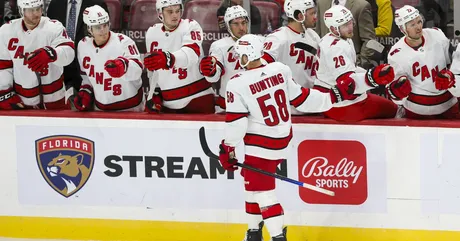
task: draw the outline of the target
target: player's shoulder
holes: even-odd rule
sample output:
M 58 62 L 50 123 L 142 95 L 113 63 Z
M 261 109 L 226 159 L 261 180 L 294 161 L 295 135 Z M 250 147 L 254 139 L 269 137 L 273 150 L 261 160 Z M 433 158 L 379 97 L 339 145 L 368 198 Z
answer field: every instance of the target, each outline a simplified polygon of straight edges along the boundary
M 111 32 L 111 33 L 114 37 L 115 38 L 121 43 L 123 44 L 126 43 L 130 43 L 134 41 L 131 38 L 126 35 L 121 33 L 117 33 Z
M 329 33 L 330 34 L 326 34 L 321 40 L 319 44 L 320 48 L 321 46 L 321 51 L 328 51 L 326 50 L 333 51 L 341 51 L 350 47 L 350 44 L 345 40 L 339 37 L 333 35 Z
M 146 32 L 146 35 L 154 34 L 158 31 L 162 31 L 161 30 L 163 26 L 163 24 L 161 23 L 157 23 L 153 25 L 148 28 Z
M 18 30 L 15 30 L 16 26 L 21 28 L 23 27 L 18 25 L 21 25 L 22 21 L 21 19 L 15 19 L 10 21 L 9 21 L 6 23 L 2 25 L 1 24 L 0 30 L 1 36 L 9 35 L 13 32 Z
M 201 26 L 196 20 L 192 19 L 181 19 L 180 24 L 179 22 L 180 26 L 181 27 L 185 29 L 201 29 Z
M 53 19 L 51 19 L 47 17 L 42 17 L 41 22 L 43 22 L 43 26 L 47 28 L 48 29 L 53 30 L 60 31 L 65 28 L 64 27 L 63 25 L 60 21 Z
M 272 41 L 275 39 L 279 41 L 284 41 L 288 40 L 287 34 L 286 29 L 287 31 L 287 27 L 285 26 L 283 26 L 275 30 L 266 36 L 264 39 L 267 41 L 269 40 Z
M 210 47 L 210 48 L 214 49 L 218 49 L 227 48 L 226 50 L 234 45 L 235 42 L 232 37 L 227 36 L 227 37 L 222 38 L 213 42 L 212 43 Z
M 276 62 L 272 62 L 266 65 L 266 68 L 272 70 L 278 70 L 285 71 L 290 70 L 290 67 L 285 64 L 281 62 L 275 61 Z
M 305 33 L 306 33 L 306 35 L 310 36 L 312 39 L 319 43 L 319 42 L 321 39 L 321 38 L 318 34 L 317 32 L 310 28 L 308 28 Z
M 92 41 L 93 43 L 93 38 L 89 36 L 86 36 L 82 38 L 78 43 L 78 49 L 80 50 L 88 48 L 88 46 L 93 46 Z
M 447 38 L 443 31 L 441 29 L 435 28 L 425 28 L 424 30 L 423 28 L 424 36 L 425 36 L 430 39 L 441 40 L 447 40 Z
M 388 56 L 389 59 L 401 57 L 408 47 L 408 46 L 405 42 L 405 37 L 403 37 L 398 40 L 390 49 Z

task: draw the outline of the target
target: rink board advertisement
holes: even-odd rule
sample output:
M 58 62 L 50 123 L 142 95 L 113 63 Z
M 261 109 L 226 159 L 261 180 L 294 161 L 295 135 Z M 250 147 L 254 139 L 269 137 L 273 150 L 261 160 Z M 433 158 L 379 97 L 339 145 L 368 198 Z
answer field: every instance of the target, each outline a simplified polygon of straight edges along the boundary
M 136 207 L 212 209 L 240 209 L 244 211 L 244 197 L 243 180 L 239 172 L 231 173 L 225 172 L 218 161 L 205 155 L 199 137 L 199 129 L 204 127 L 209 147 L 218 155 L 218 142 L 223 138 L 223 128 L 208 128 L 198 125 L 185 128 L 179 126 L 168 128 L 131 128 L 81 127 L 77 128 L 55 127 L 18 126 L 16 130 L 17 138 L 17 146 L 23 147 L 17 150 L 19 195 L 19 203 L 26 205 L 117 206 Z M 284 182 L 278 181 L 277 194 L 286 211 L 381 213 L 386 212 L 386 172 L 384 147 L 385 143 L 384 135 L 379 133 L 356 134 L 332 132 L 327 133 L 312 131 L 307 127 L 295 127 L 286 166 L 280 166 L 280 172 L 294 179 L 333 191 L 336 196 L 330 196 Z M 238 160 L 243 160 L 244 147 L 240 145 L 237 149 Z
M 244 208 L 243 180 L 239 172 L 229 173 L 223 170 L 218 160 L 208 157 L 203 150 L 199 134 L 201 128 L 205 129 L 205 138 L 212 152 L 218 155 L 218 145 L 223 137 L 225 124 L 221 119 L 202 121 L 90 118 L 24 117 L 1 117 L 0 131 L 4 138 L 0 138 L 0 150 L 2 157 L 0 172 L 0 236 L 54 239 L 97 240 L 153 240 L 176 241 L 181 240 L 224 241 L 243 240 L 246 227 L 246 215 Z M 278 198 L 284 209 L 289 241 L 355 241 L 460 240 L 460 211 L 458 207 L 459 177 L 460 168 L 456 152 L 460 129 L 452 127 L 421 127 L 373 125 L 345 125 L 313 122 L 293 125 L 293 138 L 290 144 L 286 162 L 279 166 L 278 174 L 335 192 L 333 197 L 278 180 L 276 190 Z M 244 145 L 238 145 L 236 157 L 243 161 Z M 264 240 L 271 239 L 264 230 Z

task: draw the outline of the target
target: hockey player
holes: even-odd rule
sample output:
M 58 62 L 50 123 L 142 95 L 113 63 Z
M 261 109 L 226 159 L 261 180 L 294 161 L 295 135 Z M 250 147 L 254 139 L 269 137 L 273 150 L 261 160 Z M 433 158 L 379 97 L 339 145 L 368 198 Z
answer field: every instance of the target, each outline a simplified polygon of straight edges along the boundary
M 61 23 L 42 16 L 43 10 L 43 0 L 19 0 L 18 3 L 19 12 L 23 19 L 17 19 L 3 25 L 0 30 L 0 109 L 38 108 L 51 109 L 66 109 L 65 100 L 64 101 L 65 92 L 63 80 L 63 67 L 71 63 L 75 56 L 74 49 L 74 43 L 67 35 L 65 29 Z
M 76 108 L 81 111 L 93 110 L 94 109 L 104 111 L 126 111 L 143 112 L 145 105 L 141 76 L 143 68 L 138 50 L 134 41 L 125 35 L 110 31 L 110 21 L 108 13 L 99 5 L 95 5 L 85 9 L 83 13 L 83 20 L 90 35 L 82 39 L 78 46 L 78 60 L 80 65 L 82 80 L 82 84 L 78 93 L 73 102 Z
M 194 20 L 188 19 L 181 19 L 183 11 L 183 5 L 181 0 L 159 0 L 155 3 L 158 16 L 162 23 L 154 25 L 147 30 L 146 37 L 146 47 L 150 54 L 144 58 L 145 67 L 149 70 L 150 87 L 150 91 L 146 107 L 147 111 L 151 113 L 156 113 L 160 111 L 180 113 L 214 113 L 214 92 L 210 83 L 199 73 L 199 59 L 202 54 L 202 47 L 203 33 L 199 23 Z M 157 83 L 161 91 L 160 95 L 156 94 L 155 89 Z
M 394 118 L 397 112 L 397 105 L 390 100 L 373 94 L 367 94 L 366 91 L 381 85 L 385 85 L 394 80 L 394 71 L 392 67 L 388 65 L 380 65 L 367 71 L 359 67 L 356 67 L 356 54 L 352 40 L 354 23 L 352 13 L 346 8 L 340 5 L 336 5 L 327 10 L 324 15 L 324 21 L 330 32 L 321 39 L 317 55 L 319 56 L 319 67 L 315 84 L 315 88 L 321 91 L 329 91 L 330 87 L 345 79 L 352 78 L 356 83 L 356 90 L 354 99 L 335 104 L 331 110 L 325 112 L 323 116 L 340 121 L 359 121 L 364 119 L 379 118 Z M 404 83 L 403 88 L 410 83 Z
M 455 79 L 452 72 L 446 68 L 450 63 L 449 49 L 450 43 L 442 31 L 438 29 L 430 28 L 423 29 L 423 19 L 418 10 L 412 6 L 406 5 L 399 9 L 395 13 L 395 21 L 400 30 L 405 36 L 398 41 L 391 49 L 388 56 L 389 63 L 394 67 L 396 77 L 400 80 L 409 79 L 412 91 L 402 94 L 393 91 L 391 87 L 397 84 L 395 82 L 387 88 L 390 96 L 398 103 L 402 103 L 405 110 L 405 118 L 418 119 L 451 118 L 458 118 L 459 109 L 457 99 L 449 92 L 454 90 Z
M 269 63 L 276 61 L 284 63 L 290 67 L 293 73 L 293 78 L 297 83 L 306 88 L 312 88 L 314 85 L 316 73 L 318 67 L 318 63 L 314 53 L 299 49 L 294 46 L 297 42 L 304 43 L 317 49 L 320 41 L 320 36 L 311 28 L 314 28 L 317 20 L 315 4 L 314 0 L 286 0 L 284 3 L 284 10 L 288 19 L 288 25 L 277 29 L 266 37 L 264 45 L 265 53 L 263 58 Z
M 219 95 L 216 101 L 216 112 L 221 114 L 225 109 L 225 100 L 226 86 L 230 78 L 231 77 L 243 69 L 240 64 L 238 59 L 235 55 L 233 47 L 235 41 L 242 37 L 244 35 L 248 33 L 248 26 L 250 25 L 247 11 L 243 7 L 236 5 L 227 8 L 224 18 L 225 23 L 230 36 L 223 38 L 212 43 L 210 47 L 209 56 L 204 57 L 200 62 L 200 71 L 210 83 L 214 83 L 220 80 L 220 84 Z
M 270 172 L 274 173 L 278 164 L 285 158 L 289 143 L 292 138 L 291 117 L 290 104 L 303 112 L 315 111 L 320 112 L 330 109 L 333 104 L 352 97 L 355 85 L 353 79 L 345 79 L 330 89 L 329 93 L 323 93 L 319 91 L 302 87 L 293 80 L 290 68 L 286 65 L 276 61 L 263 66 L 261 59 L 263 52 L 263 42 L 256 35 L 248 34 L 236 41 L 234 48 L 239 57 L 239 61 L 246 70 L 236 74 L 227 84 L 226 101 L 226 118 L 225 139 L 221 142 L 219 159 L 223 167 L 228 171 L 236 170 L 235 164 L 235 148 L 243 139 L 245 144 L 245 164 Z M 263 220 L 271 236 L 273 241 L 286 241 L 285 230 L 283 233 L 283 210 L 275 194 L 275 178 L 244 170 L 242 173 L 245 181 L 246 199 L 246 211 L 248 215 L 248 229 L 245 241 L 262 241 L 262 234 L 258 224 Z

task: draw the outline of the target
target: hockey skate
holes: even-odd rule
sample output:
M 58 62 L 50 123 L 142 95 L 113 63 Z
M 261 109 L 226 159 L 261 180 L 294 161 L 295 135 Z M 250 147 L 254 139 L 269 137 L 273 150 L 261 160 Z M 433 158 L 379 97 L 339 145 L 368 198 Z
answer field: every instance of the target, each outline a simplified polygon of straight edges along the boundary
M 259 224 L 259 229 L 251 229 L 247 230 L 245 238 L 243 241 L 263 241 L 262 233 L 263 225 L 264 227 L 264 223 L 262 220 Z
M 287 241 L 287 227 L 284 227 L 283 229 L 283 233 L 275 237 L 272 237 L 272 241 Z

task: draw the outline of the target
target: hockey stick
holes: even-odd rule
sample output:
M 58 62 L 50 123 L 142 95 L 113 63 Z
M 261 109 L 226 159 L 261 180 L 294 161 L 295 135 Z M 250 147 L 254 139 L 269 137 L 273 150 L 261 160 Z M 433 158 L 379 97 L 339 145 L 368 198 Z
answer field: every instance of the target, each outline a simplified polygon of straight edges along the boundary
M 44 102 L 43 95 L 42 86 L 42 82 L 41 77 L 39 72 L 35 72 L 38 82 L 39 96 L 39 102 L 40 100 L 38 107 L 38 109 L 46 109 Z
M 317 53 L 317 49 L 314 47 L 305 43 L 301 42 L 296 42 L 294 45 L 295 48 L 298 48 L 306 51 L 313 55 L 316 55 Z
M 276 178 L 305 188 L 322 193 L 326 195 L 333 196 L 335 196 L 335 192 L 328 190 L 309 184 L 305 183 L 282 176 L 275 173 L 271 173 L 242 163 L 236 162 L 236 164 L 235 165 L 258 173 Z M 200 143 L 204 153 L 209 157 L 214 159 L 219 160 L 219 157 L 211 151 L 207 143 L 204 126 L 199 129 L 199 135 Z

